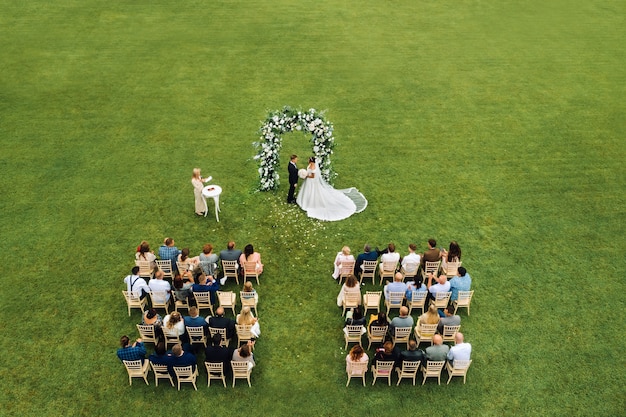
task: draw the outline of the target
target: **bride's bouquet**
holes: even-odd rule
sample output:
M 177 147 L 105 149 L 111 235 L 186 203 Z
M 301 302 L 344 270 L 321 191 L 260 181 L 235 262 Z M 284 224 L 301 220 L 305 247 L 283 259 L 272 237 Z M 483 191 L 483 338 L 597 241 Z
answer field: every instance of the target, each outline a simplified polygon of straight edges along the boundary
M 300 169 L 298 172 L 298 176 L 302 179 L 304 179 L 306 178 L 308 174 L 306 169 Z

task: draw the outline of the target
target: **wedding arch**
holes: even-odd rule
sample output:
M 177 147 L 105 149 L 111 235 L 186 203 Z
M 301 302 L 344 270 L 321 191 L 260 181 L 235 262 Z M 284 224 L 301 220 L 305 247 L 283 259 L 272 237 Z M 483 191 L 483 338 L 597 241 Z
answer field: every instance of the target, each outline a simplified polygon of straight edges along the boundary
M 330 157 L 334 148 L 333 125 L 324 119 L 324 112 L 319 112 L 312 108 L 307 111 L 292 108 L 286 106 L 281 110 L 270 111 L 259 132 L 261 141 L 253 143 L 258 152 L 253 158 L 258 161 L 259 166 L 258 170 L 260 179 L 259 188 L 262 192 L 278 188 L 280 176 L 278 172 L 279 164 L 279 153 L 282 147 L 282 134 L 294 131 L 311 134 L 312 152 L 316 159 L 321 171 L 321 177 L 331 185 L 336 175 L 331 166 Z

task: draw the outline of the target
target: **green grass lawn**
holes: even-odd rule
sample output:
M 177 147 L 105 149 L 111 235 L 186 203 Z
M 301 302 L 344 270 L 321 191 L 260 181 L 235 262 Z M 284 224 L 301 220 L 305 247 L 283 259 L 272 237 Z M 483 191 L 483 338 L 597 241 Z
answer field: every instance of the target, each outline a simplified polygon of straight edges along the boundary
M 425 413 L 436 415 L 625 415 L 624 339 L 625 205 L 625 1 L 409 1 L 348 3 L 332 1 L 162 2 L 32 1 L 1 1 L 0 28 L 0 208 L 1 252 L 7 255 L 0 305 L 2 310 L 0 415 L 167 415 L 172 414 L 326 416 Z M 251 241 L 262 254 L 266 268 L 258 288 L 261 331 L 251 389 L 239 381 L 236 388 L 206 387 L 206 373 L 201 373 L 198 392 L 134 381 L 132 388 L 115 352 L 121 334 L 136 336 L 137 310 L 129 319 L 121 291 L 137 244 L 145 238 L 156 249 L 166 235 L 196 254 L 207 241 L 222 249 L 231 238 L 241 247 Z M 463 312 L 462 330 L 473 347 L 473 362 L 466 383 L 441 384 L 362 387 L 356 379 L 346 388 L 342 318 L 334 302 L 339 288 L 330 277 L 334 255 L 346 243 L 357 253 L 366 242 L 381 246 L 393 240 L 404 255 L 410 241 L 424 249 L 431 236 L 444 246 L 457 239 L 476 292 L 470 318 Z M 266 112 L 286 106 L 326 109 L 338 142 L 333 157 L 337 188 L 358 187 L 370 201 L 367 210 L 339 223 L 317 222 L 286 202 L 288 154 L 309 155 L 308 137 L 297 132 L 285 135 L 281 158 L 283 183 L 277 193 L 258 193 L 253 143 Z M 191 171 L 196 165 L 223 187 L 221 220 L 194 217 Z

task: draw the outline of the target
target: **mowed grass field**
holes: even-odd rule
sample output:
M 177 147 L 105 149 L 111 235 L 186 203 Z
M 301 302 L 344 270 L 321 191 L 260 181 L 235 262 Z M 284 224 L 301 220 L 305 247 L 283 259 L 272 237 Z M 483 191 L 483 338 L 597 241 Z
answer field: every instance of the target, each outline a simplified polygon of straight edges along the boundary
M 1 1 L 0 26 L 0 253 L 5 255 L 1 296 L 0 415 L 236 415 L 339 416 L 424 413 L 434 415 L 624 415 L 624 354 L 625 192 L 625 1 L 429 1 L 355 2 L 316 1 L 116 2 L 35 0 L 26 2 Z M 207 241 L 222 249 L 228 240 L 254 244 L 266 265 L 258 289 L 262 335 L 257 344 L 252 386 L 206 387 L 206 372 L 202 368 L 198 392 L 135 380 L 132 387 L 115 353 L 120 335 L 137 336 L 138 310 L 128 317 L 121 291 L 138 243 L 147 239 L 155 250 L 166 235 L 196 255 Z M 416 387 L 405 381 L 398 387 L 361 385 L 355 380 L 346 388 L 342 318 L 334 302 L 339 288 L 330 277 L 334 255 L 346 243 L 357 254 L 366 242 L 382 247 L 392 240 L 404 255 L 410 241 L 423 249 L 431 236 L 442 246 L 458 240 L 476 292 L 470 316 L 462 312 L 462 330 L 473 347 L 473 363 L 464 386 L 460 380 L 439 386 L 433 380 Z M 284 137 L 282 156 L 283 183 L 277 193 L 258 193 L 253 143 L 266 112 L 284 106 L 326 109 L 338 142 L 333 157 L 337 188 L 357 186 L 370 201 L 366 211 L 341 222 L 325 223 L 309 219 L 296 207 L 285 204 L 287 155 L 311 153 L 308 137 L 293 132 Z M 221 219 L 194 217 L 191 170 L 197 166 L 223 187 Z

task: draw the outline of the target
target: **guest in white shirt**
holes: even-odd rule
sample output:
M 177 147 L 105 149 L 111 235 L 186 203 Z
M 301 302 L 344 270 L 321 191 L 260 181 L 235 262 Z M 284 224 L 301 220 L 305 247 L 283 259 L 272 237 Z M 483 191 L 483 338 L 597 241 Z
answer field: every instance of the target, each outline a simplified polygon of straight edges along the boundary
M 420 255 L 416 253 L 417 246 L 413 243 L 408 245 L 409 254 L 402 258 L 401 264 L 403 272 L 410 275 L 414 276 L 416 274 L 420 264 L 421 259 Z
M 150 280 L 148 284 L 152 292 L 163 291 L 166 293 L 165 302 L 169 302 L 171 290 L 171 286 L 169 282 L 163 279 L 164 275 L 163 271 L 159 270 L 155 274 L 155 278 Z
M 383 271 L 383 263 L 388 262 L 395 262 L 396 266 L 396 267 L 400 260 L 400 254 L 396 252 L 395 251 L 395 244 L 393 243 L 389 243 L 386 254 L 384 252 L 381 257 L 380 270 Z
M 464 342 L 464 335 L 458 331 L 455 336 L 455 346 L 451 347 L 449 352 L 447 358 L 453 366 L 455 360 L 459 360 L 466 361 L 470 360 L 471 352 L 471 344 Z

